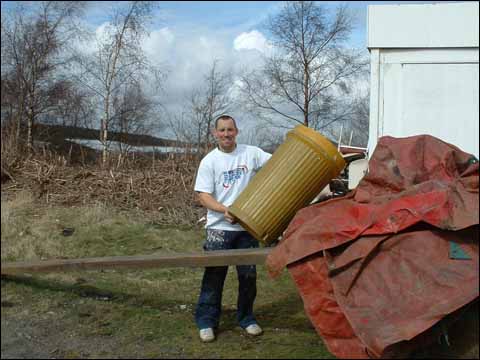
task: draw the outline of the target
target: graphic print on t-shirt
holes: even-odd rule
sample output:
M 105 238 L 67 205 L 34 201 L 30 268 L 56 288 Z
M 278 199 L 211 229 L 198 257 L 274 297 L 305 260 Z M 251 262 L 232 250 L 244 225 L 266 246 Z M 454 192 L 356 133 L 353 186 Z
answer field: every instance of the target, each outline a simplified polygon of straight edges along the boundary
M 246 165 L 242 165 L 232 170 L 224 171 L 223 174 L 223 186 L 224 188 L 228 188 L 231 186 L 239 179 L 248 172 L 248 168 Z

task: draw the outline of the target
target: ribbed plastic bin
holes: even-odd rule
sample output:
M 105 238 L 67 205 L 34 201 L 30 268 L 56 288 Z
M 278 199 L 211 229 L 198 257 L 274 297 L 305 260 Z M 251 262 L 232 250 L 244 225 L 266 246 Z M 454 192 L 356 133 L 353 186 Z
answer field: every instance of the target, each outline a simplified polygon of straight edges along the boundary
M 277 239 L 286 228 L 297 211 L 310 203 L 327 184 L 341 172 L 345 165 L 344 159 L 331 142 L 315 131 L 300 124 L 288 133 L 284 142 L 274 153 L 270 159 L 256 175 L 228 210 L 245 229 L 264 245 L 268 245 Z

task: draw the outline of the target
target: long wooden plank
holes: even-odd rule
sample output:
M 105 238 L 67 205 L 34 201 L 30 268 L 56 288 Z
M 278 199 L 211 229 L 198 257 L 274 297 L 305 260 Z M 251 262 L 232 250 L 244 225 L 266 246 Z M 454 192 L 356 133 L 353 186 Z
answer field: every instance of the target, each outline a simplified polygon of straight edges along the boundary
M 204 267 L 211 266 L 244 265 L 264 264 L 267 256 L 272 248 L 258 248 L 254 249 L 240 249 L 187 253 L 163 254 L 128 256 L 106 257 L 71 259 L 59 259 L 40 261 L 16 262 L 1 263 L 1 275 L 13 275 L 22 273 L 55 272 L 120 268 L 135 268 L 140 269 L 149 268 L 172 267 Z

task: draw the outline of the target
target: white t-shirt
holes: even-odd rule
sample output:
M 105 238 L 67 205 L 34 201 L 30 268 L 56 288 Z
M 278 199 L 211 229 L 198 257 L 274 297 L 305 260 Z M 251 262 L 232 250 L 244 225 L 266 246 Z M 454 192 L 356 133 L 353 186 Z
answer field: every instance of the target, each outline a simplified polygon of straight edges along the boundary
M 195 191 L 209 193 L 219 202 L 228 207 L 232 204 L 239 195 L 247 186 L 250 181 L 262 166 L 269 160 L 272 155 L 255 146 L 245 145 L 237 145 L 236 149 L 230 153 L 225 153 L 216 148 L 209 153 L 201 160 L 198 171 L 194 189 Z M 206 228 L 235 231 L 245 231 L 241 225 L 237 224 L 232 224 L 225 220 L 224 214 L 208 209 Z

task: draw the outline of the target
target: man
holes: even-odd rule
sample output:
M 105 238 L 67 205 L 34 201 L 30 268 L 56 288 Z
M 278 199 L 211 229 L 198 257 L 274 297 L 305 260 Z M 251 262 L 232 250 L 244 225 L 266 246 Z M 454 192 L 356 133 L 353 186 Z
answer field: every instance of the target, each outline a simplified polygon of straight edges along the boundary
M 194 188 L 198 195 L 200 203 L 207 208 L 206 241 L 203 247 L 205 251 L 247 248 L 255 248 L 259 246 L 257 241 L 239 225 L 228 211 L 228 207 L 232 204 L 256 173 L 267 161 L 272 156 L 257 147 L 246 145 L 237 145 L 236 140 L 238 131 L 235 120 L 230 115 L 222 115 L 216 119 L 213 133 L 219 146 L 204 157 L 200 163 Z M 215 331 L 218 327 L 221 311 L 221 302 L 224 282 L 228 271 L 228 266 L 222 267 L 206 267 L 202 282 L 201 290 L 195 314 L 195 319 L 200 332 L 200 339 L 205 342 L 215 341 Z M 261 334 L 262 330 L 256 321 L 253 311 L 253 306 L 256 295 L 256 267 L 252 265 L 236 266 L 239 285 L 237 308 L 237 320 L 240 326 L 250 335 L 256 336 Z

